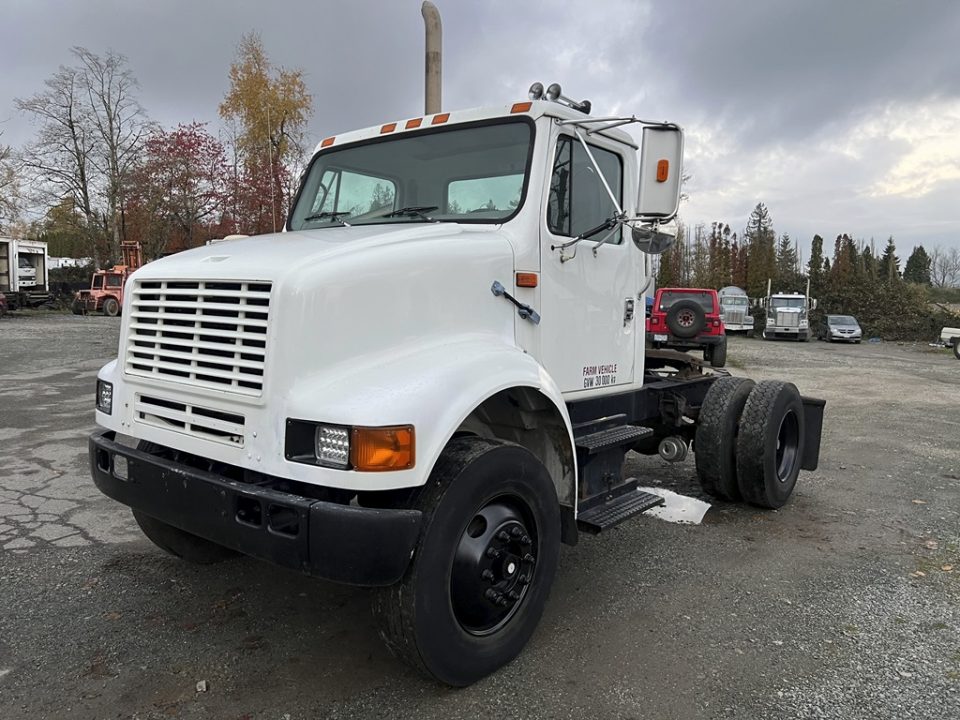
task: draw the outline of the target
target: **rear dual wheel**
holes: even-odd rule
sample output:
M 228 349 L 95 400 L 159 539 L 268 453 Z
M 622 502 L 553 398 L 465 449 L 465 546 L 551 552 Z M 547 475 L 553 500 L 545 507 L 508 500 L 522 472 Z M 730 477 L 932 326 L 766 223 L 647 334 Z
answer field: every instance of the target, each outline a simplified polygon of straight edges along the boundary
M 426 675 L 453 686 L 468 686 L 512 660 L 528 642 L 542 614 L 558 564 L 560 536 L 560 511 L 553 482 L 543 465 L 527 449 L 504 442 L 474 438 L 455 438 L 445 450 L 414 506 L 423 512 L 424 523 L 421 538 L 408 571 L 399 584 L 376 591 L 374 607 L 382 638 L 394 654 Z
M 782 507 L 792 494 L 801 467 L 804 444 L 804 420 L 802 400 L 794 384 L 777 381 L 763 381 L 759 383 L 743 378 L 727 377 L 715 381 L 708 392 L 701 409 L 695 442 L 697 473 L 704 491 L 713 496 L 730 501 L 742 499 L 756 506 L 773 509 Z

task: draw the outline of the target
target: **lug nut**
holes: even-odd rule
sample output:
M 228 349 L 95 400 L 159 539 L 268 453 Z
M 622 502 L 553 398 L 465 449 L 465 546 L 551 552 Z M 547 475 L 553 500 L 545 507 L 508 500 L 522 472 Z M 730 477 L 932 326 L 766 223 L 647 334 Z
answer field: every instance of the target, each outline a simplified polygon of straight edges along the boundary
M 482 579 L 487 580 L 485 581 L 492 582 L 494 579 L 494 575 L 491 570 L 485 568 L 481 574 Z
M 520 594 L 514 590 L 512 590 L 507 593 L 508 598 L 512 601 L 515 602 L 519 600 L 520 598 Z
M 485 554 L 488 558 L 493 559 L 498 559 L 501 555 L 500 551 L 493 547 L 488 547 Z
M 526 553 L 523 557 L 523 561 L 532 564 L 536 563 L 535 562 L 535 557 L 530 553 Z
M 504 542 L 508 542 L 510 539 L 510 537 L 506 531 L 502 530 L 498 532 L 496 538 Z
M 497 603 L 499 598 L 501 597 L 500 593 L 490 588 L 483 593 L 485 598 L 492 603 Z
M 517 582 L 522 585 L 526 585 L 529 583 L 529 579 L 527 575 L 524 574 L 519 576 L 518 575 Z
M 528 535 L 524 534 L 520 539 L 520 543 L 523 545 L 530 545 L 532 542 L 531 538 Z
M 519 527 L 515 526 L 511 528 L 511 534 L 514 538 L 518 538 L 522 533 L 522 531 Z

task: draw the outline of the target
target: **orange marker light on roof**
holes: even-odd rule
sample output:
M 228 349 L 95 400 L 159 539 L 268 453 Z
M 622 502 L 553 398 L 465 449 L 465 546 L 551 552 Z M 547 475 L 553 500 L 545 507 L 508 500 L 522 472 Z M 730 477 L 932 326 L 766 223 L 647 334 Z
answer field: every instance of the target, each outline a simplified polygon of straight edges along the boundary
M 334 142 L 335 141 L 335 137 L 329 137 L 324 139 L 323 139 L 321 143 L 321 147 L 324 148 L 331 146 Z
M 448 113 L 440 113 L 442 114 L 435 115 L 431 121 L 431 125 L 435 125 L 444 123 L 448 121 L 450 114 Z
M 416 119 L 411 119 L 407 121 L 405 125 L 405 129 L 411 129 L 420 127 L 422 123 L 422 118 L 414 118 Z
M 522 272 L 517 272 L 515 277 L 516 287 L 535 288 L 538 284 L 538 276 L 536 273 Z
M 661 183 L 666 182 L 669 175 L 669 161 L 666 159 L 662 159 L 658 161 L 657 166 L 656 180 Z
M 385 124 L 381 127 L 380 132 L 382 134 L 389 133 L 395 131 L 398 123 L 391 123 Z
M 414 467 L 415 459 L 415 434 L 413 425 L 368 428 L 360 427 L 353 428 L 350 446 L 350 462 L 355 470 L 371 472 L 404 470 Z
M 524 113 L 529 111 L 532 106 L 532 102 L 519 102 L 512 105 L 511 113 Z

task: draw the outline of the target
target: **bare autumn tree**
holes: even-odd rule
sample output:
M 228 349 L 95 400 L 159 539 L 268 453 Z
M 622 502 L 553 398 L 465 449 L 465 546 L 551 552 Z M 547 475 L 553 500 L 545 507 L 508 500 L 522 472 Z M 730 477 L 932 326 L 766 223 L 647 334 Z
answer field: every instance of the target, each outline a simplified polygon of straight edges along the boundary
M 945 249 L 941 247 L 935 247 L 930 254 L 930 277 L 933 285 L 940 288 L 956 286 L 960 283 L 960 251 L 956 248 Z
M 15 220 L 19 214 L 20 196 L 20 184 L 12 149 L 8 146 L 0 144 L 0 232 Z
M 101 57 L 82 47 L 71 50 L 78 63 L 71 67 L 61 66 L 44 84 L 44 90 L 33 96 L 15 101 L 19 110 L 31 116 L 38 126 L 36 137 L 23 151 L 23 164 L 38 179 L 37 191 L 50 205 L 69 197 L 84 218 L 92 256 L 98 264 L 104 254 L 116 258 L 122 236 L 125 180 L 137 160 L 149 123 L 136 95 L 138 86 L 125 57 L 110 51 Z

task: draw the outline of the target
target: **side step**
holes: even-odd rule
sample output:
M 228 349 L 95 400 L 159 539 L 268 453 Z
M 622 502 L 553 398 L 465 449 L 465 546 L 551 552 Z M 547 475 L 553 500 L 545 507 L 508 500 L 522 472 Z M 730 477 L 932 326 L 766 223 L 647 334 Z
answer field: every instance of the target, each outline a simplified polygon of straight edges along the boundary
M 645 427 L 629 425 L 620 425 L 585 435 L 575 436 L 576 449 L 583 451 L 588 455 L 593 455 L 610 448 L 630 445 L 653 434 L 653 429 Z
M 663 505 L 665 501 L 663 497 L 646 492 L 634 490 L 613 498 L 604 503 L 592 507 L 580 513 L 577 519 L 578 528 L 582 531 L 593 534 L 597 534 L 604 530 L 612 527 L 635 515 L 657 506 Z

